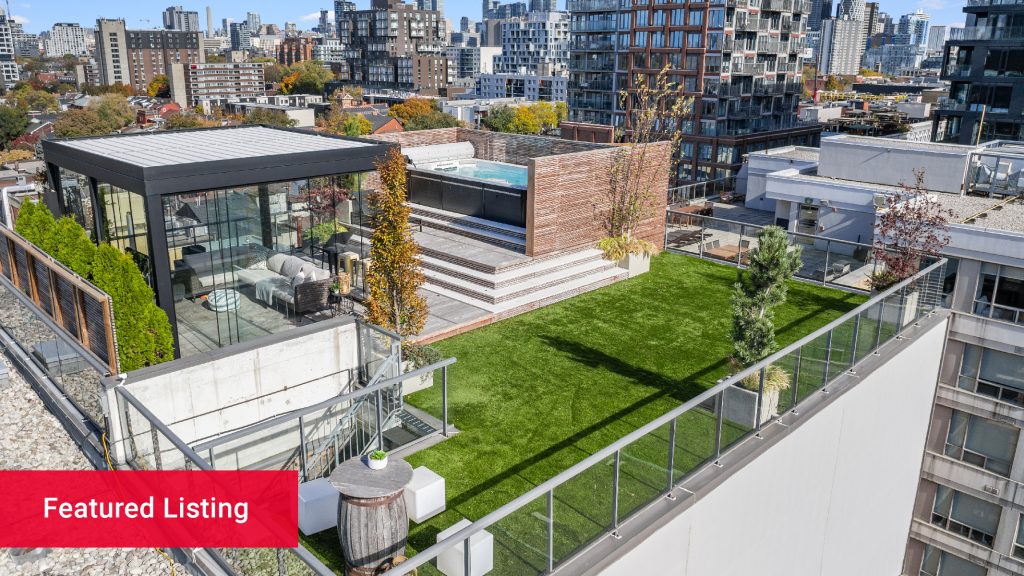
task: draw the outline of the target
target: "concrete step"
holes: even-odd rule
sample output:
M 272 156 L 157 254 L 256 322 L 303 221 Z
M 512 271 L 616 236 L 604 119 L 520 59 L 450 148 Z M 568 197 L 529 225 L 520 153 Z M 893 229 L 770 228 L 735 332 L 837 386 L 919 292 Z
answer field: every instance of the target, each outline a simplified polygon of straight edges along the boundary
M 442 220 L 430 217 L 417 216 L 410 220 L 414 230 L 417 229 L 417 223 L 421 224 L 424 230 L 434 229 L 448 232 L 514 251 L 524 253 L 526 244 L 525 238 L 504 233 L 463 224 L 459 222 Z
M 539 278 L 557 271 L 591 261 L 603 260 L 602 252 L 595 249 L 590 250 L 582 250 L 543 259 L 535 259 L 522 265 L 497 271 L 484 271 L 442 258 L 423 253 L 421 258 L 423 269 L 432 271 L 473 283 L 486 288 L 493 289 L 502 288 Z
M 491 304 L 498 304 L 526 296 L 551 287 L 556 287 L 607 269 L 616 267 L 616 263 L 598 258 L 558 269 L 536 277 L 498 288 L 490 288 L 433 270 L 425 269 L 424 273 L 428 283 L 465 295 L 477 300 Z
M 522 227 L 493 221 L 416 204 L 410 204 L 414 216 L 437 221 L 443 221 L 460 225 L 466 227 L 475 228 L 496 233 L 521 238 L 525 243 L 526 235 L 526 229 Z
M 508 317 L 613 283 L 627 277 L 626 271 L 617 267 L 601 269 L 538 289 L 528 291 L 524 294 L 496 303 L 488 302 L 452 289 L 437 285 L 428 279 L 424 287 L 439 294 L 483 309 L 501 318 Z

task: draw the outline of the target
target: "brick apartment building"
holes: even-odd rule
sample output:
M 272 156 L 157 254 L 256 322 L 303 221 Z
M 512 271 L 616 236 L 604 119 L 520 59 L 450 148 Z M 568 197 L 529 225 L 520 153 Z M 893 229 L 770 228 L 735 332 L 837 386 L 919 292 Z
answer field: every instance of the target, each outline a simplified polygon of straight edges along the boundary
M 315 38 L 305 37 L 290 37 L 284 39 L 278 48 L 277 61 L 283 65 L 289 66 L 298 62 L 310 60 L 314 60 L 314 49 L 316 42 Z
M 202 47 L 201 33 L 169 30 L 127 30 L 123 19 L 98 19 L 96 25 L 96 52 L 100 84 L 122 83 L 131 86 L 137 93 L 145 93 L 148 84 L 158 75 L 167 75 L 171 64 L 192 64 L 205 63 L 205 52 Z

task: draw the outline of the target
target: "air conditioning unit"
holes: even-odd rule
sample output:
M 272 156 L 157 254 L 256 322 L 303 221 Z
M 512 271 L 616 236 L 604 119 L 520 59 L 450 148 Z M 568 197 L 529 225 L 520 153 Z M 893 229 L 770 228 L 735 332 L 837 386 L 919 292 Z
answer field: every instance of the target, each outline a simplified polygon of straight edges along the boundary
M 874 207 L 879 209 L 887 207 L 887 200 L 885 195 L 881 194 L 873 194 L 873 203 Z

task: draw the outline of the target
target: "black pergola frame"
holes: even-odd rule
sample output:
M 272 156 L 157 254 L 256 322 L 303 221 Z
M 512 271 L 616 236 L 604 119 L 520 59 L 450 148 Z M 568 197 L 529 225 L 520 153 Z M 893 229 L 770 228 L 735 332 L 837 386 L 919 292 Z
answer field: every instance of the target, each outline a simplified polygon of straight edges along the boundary
M 302 134 L 318 138 L 331 138 L 362 143 L 367 146 L 286 153 L 267 156 L 145 167 L 66 145 L 68 141 L 94 139 L 98 137 L 43 141 L 44 156 L 50 185 L 44 200 L 53 213 L 59 216 L 70 215 L 58 171 L 62 168 L 89 178 L 89 195 L 94 207 L 100 206 L 98 186 L 101 182 L 141 195 L 144 199 L 148 243 L 157 303 L 166 313 L 173 327 L 175 357 L 180 357 L 178 333 L 166 232 L 161 197 L 183 193 L 198 192 L 279 182 L 373 171 L 377 161 L 396 145 L 368 139 L 335 136 L 298 129 L 262 126 L 268 128 Z M 93 212 L 98 242 L 107 241 L 102 224 L 102 210 L 94 208 Z M 246 129 L 252 126 L 192 129 L 186 132 Z M 146 136 L 138 134 L 118 134 L 99 138 L 136 138 Z

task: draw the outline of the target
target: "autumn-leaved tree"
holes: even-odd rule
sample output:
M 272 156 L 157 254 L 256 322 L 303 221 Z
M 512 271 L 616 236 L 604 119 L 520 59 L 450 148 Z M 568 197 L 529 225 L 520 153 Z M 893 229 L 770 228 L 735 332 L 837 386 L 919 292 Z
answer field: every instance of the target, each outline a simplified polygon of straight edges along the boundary
M 372 264 L 366 276 L 368 295 L 366 303 L 367 318 L 370 322 L 389 329 L 405 337 L 416 335 L 424 328 L 428 312 L 426 301 L 417 292 L 424 282 L 424 276 L 420 269 L 419 248 L 412 236 L 409 220 L 411 209 L 407 202 L 406 161 L 398 148 L 390 148 L 384 159 L 375 164 L 381 180 L 381 188 L 370 195 L 369 200 L 374 230 L 371 239 L 370 257 Z
M 155 97 L 166 98 L 170 96 L 170 86 L 168 76 L 161 74 L 157 74 L 147 86 L 147 94 L 151 97 Z
M 425 98 L 410 98 L 404 102 L 390 107 L 388 115 L 398 119 L 406 131 L 412 131 L 452 127 L 457 127 L 461 125 L 457 118 L 440 110 L 438 106 L 433 100 Z
M 109 125 L 92 109 L 86 108 L 84 109 L 72 109 L 62 113 L 54 123 L 54 134 L 59 137 L 64 138 L 104 135 L 111 132 Z
M 873 289 L 883 289 L 916 274 L 920 269 L 922 260 L 929 257 L 937 257 L 949 243 L 948 218 L 952 216 L 952 211 L 944 208 L 936 196 L 929 193 L 925 187 L 925 171 L 914 169 L 915 181 L 913 185 L 901 183 L 897 193 L 886 196 L 886 205 L 876 219 L 873 253 L 880 267 L 870 280 Z
M 598 242 L 607 259 L 620 260 L 629 255 L 653 255 L 656 251 L 655 245 L 636 236 L 642 224 L 652 218 L 665 217 L 658 210 L 667 194 L 664 184 L 650 177 L 667 169 L 671 177 L 675 170 L 681 132 L 679 123 L 691 114 L 692 99 L 680 95 L 678 84 L 669 81 L 667 65 L 651 82 L 645 74 L 636 74 L 630 89 L 620 92 L 621 105 L 628 111 L 626 146 L 617 152 L 610 171 L 607 199 L 608 208 L 603 216 L 607 237 Z M 661 142 L 669 142 L 669 154 L 661 152 Z
M 178 112 L 170 114 L 166 117 L 163 125 L 163 129 L 168 130 L 191 129 L 212 126 L 212 122 L 208 121 L 198 113 Z
M 372 125 L 368 119 L 362 114 L 352 114 L 342 111 L 338 105 L 336 104 L 327 115 L 317 120 L 318 126 L 326 132 L 338 135 L 355 137 L 370 134 L 373 129 Z

